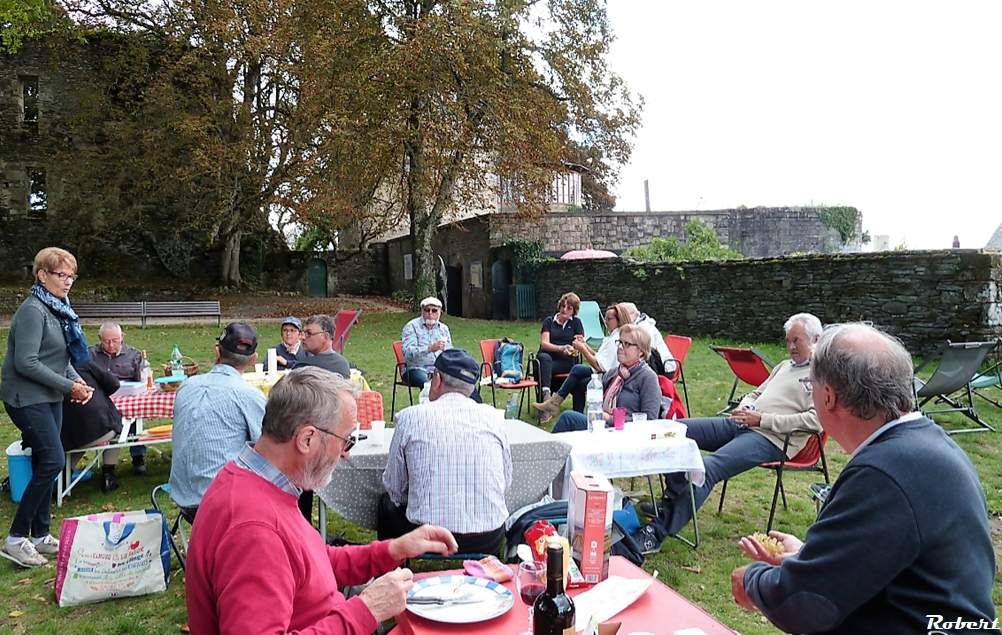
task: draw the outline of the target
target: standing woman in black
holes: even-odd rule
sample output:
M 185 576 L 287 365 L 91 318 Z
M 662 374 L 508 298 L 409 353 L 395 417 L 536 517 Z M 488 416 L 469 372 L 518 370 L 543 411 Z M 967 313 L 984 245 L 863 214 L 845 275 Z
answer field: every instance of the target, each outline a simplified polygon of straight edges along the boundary
M 558 302 L 556 314 L 545 318 L 541 326 L 540 345 L 537 355 L 539 366 L 539 380 L 544 401 L 549 398 L 553 373 L 567 373 L 578 361 L 578 353 L 573 345 L 576 340 L 583 340 L 584 336 L 583 324 L 577 316 L 581 303 L 580 298 L 573 291 L 562 295 Z
M 15 313 L 11 323 L 6 355 L 0 374 L 0 399 L 14 424 L 22 433 L 23 443 L 32 449 L 32 477 L 23 494 L 0 554 L 26 568 L 47 564 L 46 556 L 58 553 L 59 541 L 50 534 L 50 511 L 53 482 L 64 466 L 64 452 L 60 439 L 63 399 L 67 394 L 76 403 L 87 403 L 94 392 L 79 376 L 72 364 L 87 364 L 91 357 L 78 318 L 68 302 L 68 293 L 76 279 L 77 265 L 75 257 L 63 249 L 51 247 L 40 250 L 35 257 L 33 267 L 34 284 L 27 298 Z

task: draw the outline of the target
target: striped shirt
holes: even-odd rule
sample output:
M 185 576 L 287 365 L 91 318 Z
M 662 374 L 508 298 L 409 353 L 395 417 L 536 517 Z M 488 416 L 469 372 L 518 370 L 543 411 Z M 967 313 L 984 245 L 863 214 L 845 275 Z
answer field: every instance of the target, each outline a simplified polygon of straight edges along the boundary
M 171 496 L 178 505 L 188 507 L 198 506 L 205 491 L 220 469 L 229 461 L 235 458 L 248 442 L 255 442 L 260 436 L 266 401 L 264 395 L 257 389 L 244 382 L 237 370 L 225 364 L 217 364 L 206 374 L 194 376 L 185 381 L 177 394 L 174 407 L 173 448 L 170 478 Z
M 508 516 L 505 495 L 512 482 L 512 465 L 509 445 L 502 418 L 496 410 L 455 393 L 447 393 L 434 401 L 407 408 L 398 413 L 383 479 L 384 485 L 395 505 L 407 504 L 407 519 L 416 524 L 431 523 L 461 534 L 492 531 L 503 525 Z

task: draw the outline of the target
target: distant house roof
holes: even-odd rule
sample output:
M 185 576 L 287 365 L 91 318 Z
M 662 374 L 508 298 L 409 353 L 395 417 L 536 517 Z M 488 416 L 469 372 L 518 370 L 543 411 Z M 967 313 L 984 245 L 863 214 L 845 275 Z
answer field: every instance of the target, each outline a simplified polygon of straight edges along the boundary
M 984 249 L 991 250 L 1002 251 L 1002 224 L 1000 224 L 986 245 Z

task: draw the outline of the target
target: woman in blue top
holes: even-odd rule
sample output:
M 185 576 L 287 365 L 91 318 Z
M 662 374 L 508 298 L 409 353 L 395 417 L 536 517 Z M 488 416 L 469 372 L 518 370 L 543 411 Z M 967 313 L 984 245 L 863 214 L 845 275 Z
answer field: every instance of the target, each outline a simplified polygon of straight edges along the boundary
M 574 346 L 575 340 L 584 340 L 584 330 L 582 322 L 577 316 L 581 303 L 580 299 L 573 291 L 562 295 L 558 302 L 556 315 L 544 318 L 541 329 L 540 346 L 537 355 L 539 366 L 539 382 L 544 392 L 543 399 L 548 398 L 554 373 L 567 373 L 578 362 L 577 351 Z
M 60 438 L 64 394 L 74 402 L 84 404 L 90 400 L 94 390 L 82 380 L 72 365 L 86 365 L 91 359 L 78 318 L 66 297 L 76 279 L 77 263 L 73 255 L 62 249 L 50 247 L 41 250 L 35 257 L 33 267 L 35 282 L 27 298 L 12 317 L 6 356 L 0 374 L 0 397 L 8 414 L 32 452 L 32 480 L 28 483 L 14 516 L 9 535 L 0 550 L 0 555 L 24 567 L 40 566 L 48 563 L 43 554 L 53 555 L 58 552 L 59 541 L 50 535 L 50 510 L 53 482 L 64 466 L 64 453 Z

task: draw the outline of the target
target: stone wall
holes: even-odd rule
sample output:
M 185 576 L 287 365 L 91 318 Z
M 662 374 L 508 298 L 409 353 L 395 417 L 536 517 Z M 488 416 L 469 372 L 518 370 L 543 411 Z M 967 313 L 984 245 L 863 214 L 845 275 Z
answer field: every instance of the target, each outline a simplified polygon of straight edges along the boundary
M 801 252 L 834 252 L 840 250 L 841 240 L 837 231 L 826 226 L 821 219 L 821 208 L 781 207 L 706 211 L 652 212 L 575 212 L 549 213 L 539 218 L 525 219 L 513 214 L 498 213 L 491 217 L 491 246 L 500 246 L 509 239 L 543 240 L 545 253 L 559 254 L 569 250 L 590 248 L 610 250 L 618 253 L 630 247 L 647 244 L 655 237 L 684 236 L 683 227 L 692 220 L 700 220 L 714 228 L 721 241 L 748 257 L 769 257 Z M 862 233 L 858 224 L 857 234 Z
M 574 261 L 549 264 L 537 273 L 536 286 L 539 317 L 551 313 L 561 293 L 573 290 L 584 299 L 597 300 L 602 307 L 616 301 L 632 301 L 657 320 L 661 332 L 747 341 L 781 340 L 784 319 L 802 310 L 816 314 L 824 323 L 868 320 L 901 338 L 912 352 L 927 351 L 944 340 L 965 341 L 988 339 L 1002 335 L 1002 253 L 973 250 L 950 250 L 819 256 L 660 265 L 631 264 L 621 261 Z
M 466 317 L 489 318 L 491 314 L 491 266 L 493 262 L 492 251 L 488 242 L 488 217 L 477 217 L 439 228 L 433 240 L 432 247 L 435 254 L 442 257 L 447 267 L 458 269 L 461 276 L 462 316 Z M 386 242 L 388 283 L 391 292 L 402 291 L 411 292 L 413 287 L 413 280 L 405 277 L 405 259 L 409 254 L 413 265 L 413 252 L 411 240 L 409 236 Z

